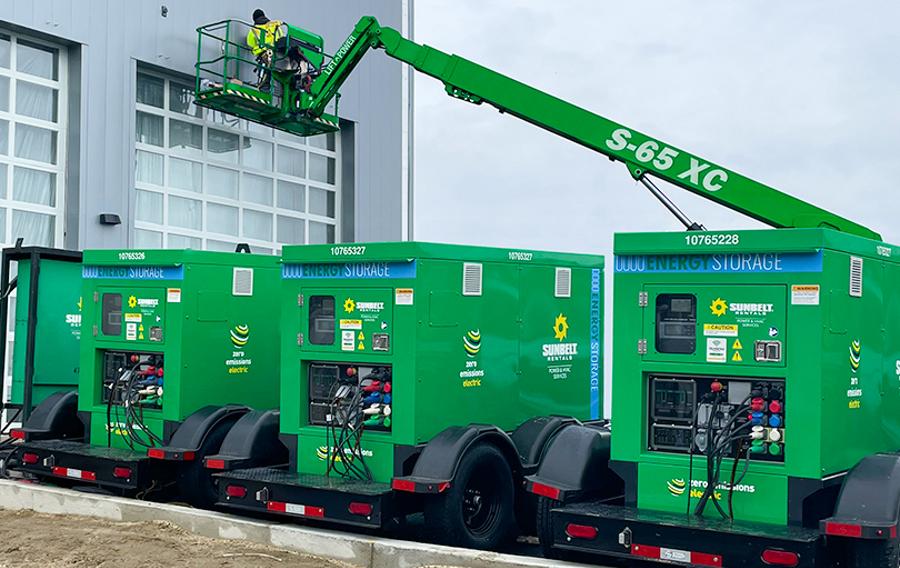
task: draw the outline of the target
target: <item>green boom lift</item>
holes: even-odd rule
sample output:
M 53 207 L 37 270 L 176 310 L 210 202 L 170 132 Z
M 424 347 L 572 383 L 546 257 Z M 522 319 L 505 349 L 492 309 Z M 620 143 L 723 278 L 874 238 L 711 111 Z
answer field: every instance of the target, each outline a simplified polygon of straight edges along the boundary
M 299 44 L 300 53 L 322 55 L 322 65 L 284 66 L 291 45 L 274 46 L 270 73 L 277 84 L 263 97 L 230 73 L 227 41 L 220 73 L 211 77 L 208 61 L 197 62 L 197 103 L 292 132 L 316 134 L 336 125 L 335 104 L 339 88 L 369 49 L 377 49 L 443 82 L 449 95 L 474 104 L 485 103 L 620 162 L 693 233 L 622 235 L 616 237 L 613 414 L 618 426 L 610 448 L 607 432 L 595 425 L 569 424 L 554 432 L 534 475 L 527 476 L 527 490 L 541 497 L 537 512 L 538 532 L 547 555 L 572 551 L 689 565 L 722 566 L 898 566 L 900 516 L 900 346 L 900 273 L 894 260 L 900 252 L 868 228 L 469 61 L 408 40 L 364 16 L 333 56 L 324 55 L 320 45 Z M 688 218 L 653 182 L 658 178 L 781 230 L 710 232 Z M 610 500 L 607 491 L 613 477 L 624 483 L 624 496 Z M 208 26 L 199 29 L 201 44 L 212 36 Z M 430 478 L 436 486 L 454 481 Z M 407 479 L 394 478 L 395 489 Z

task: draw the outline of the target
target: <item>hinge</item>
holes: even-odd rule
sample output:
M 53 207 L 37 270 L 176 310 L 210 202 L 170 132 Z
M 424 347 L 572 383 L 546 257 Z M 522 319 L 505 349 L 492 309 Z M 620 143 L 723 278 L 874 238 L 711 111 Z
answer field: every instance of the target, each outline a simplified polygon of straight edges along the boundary
M 96 337 L 98 334 L 98 326 L 95 324 L 92 329 L 93 336 Z
M 298 346 L 303 346 L 304 340 L 304 335 L 302 332 L 297 334 L 297 342 Z
M 648 303 L 648 292 L 644 291 L 640 291 L 639 294 L 638 303 L 641 308 L 647 307 Z
M 302 307 L 304 304 L 304 296 L 303 294 L 299 294 L 297 298 L 297 303 L 298 307 Z
M 647 340 L 645 339 L 639 339 L 637 348 L 638 350 L 638 354 L 643 355 L 647 353 Z
M 98 291 L 94 291 L 93 295 L 93 299 L 94 303 L 97 303 L 99 300 L 99 293 Z

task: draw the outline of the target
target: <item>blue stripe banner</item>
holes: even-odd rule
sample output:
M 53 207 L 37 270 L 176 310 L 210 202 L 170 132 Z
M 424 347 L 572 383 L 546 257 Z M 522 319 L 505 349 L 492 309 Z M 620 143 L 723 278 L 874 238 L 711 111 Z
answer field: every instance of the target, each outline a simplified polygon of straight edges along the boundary
M 615 255 L 615 273 L 773 273 L 822 272 L 823 254 L 821 250 L 816 252 L 802 253 L 782 253 L 762 252 L 758 253 L 659 255 Z
M 600 412 L 601 390 L 603 381 L 601 360 L 602 356 L 601 331 L 602 319 L 601 291 L 602 287 L 602 274 L 600 269 L 592 269 L 591 276 L 590 317 L 590 416 L 592 420 L 600 418 Z
M 184 276 L 184 269 L 183 265 L 175 266 L 94 266 L 84 265 L 82 271 L 82 277 L 86 279 L 116 279 L 139 280 L 183 280 Z
M 282 279 L 393 279 L 416 278 L 416 261 L 406 262 L 373 262 L 284 264 L 282 268 Z

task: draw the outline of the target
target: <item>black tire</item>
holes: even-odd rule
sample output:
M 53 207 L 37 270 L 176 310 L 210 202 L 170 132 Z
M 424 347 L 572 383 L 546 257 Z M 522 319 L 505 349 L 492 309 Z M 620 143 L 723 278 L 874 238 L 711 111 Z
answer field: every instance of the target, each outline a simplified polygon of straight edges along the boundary
M 897 538 L 885 540 L 864 540 L 860 539 L 851 541 L 849 545 L 848 564 L 849 568 L 898 568 L 900 564 L 900 545 Z
M 556 559 L 560 559 L 562 555 L 559 550 L 552 548 L 553 540 L 553 534 L 551 520 L 551 509 L 555 508 L 560 506 L 560 501 L 541 496 L 538 499 L 536 511 L 536 518 L 537 532 L 542 554 L 545 558 Z
M 515 526 L 514 511 L 514 489 L 511 469 L 504 456 L 494 445 L 480 444 L 466 451 L 459 464 L 454 480 L 445 492 L 426 499 L 424 514 L 426 528 L 435 541 L 445 544 L 483 550 L 498 550 L 512 538 Z
M 218 489 L 216 479 L 212 477 L 213 471 L 206 469 L 203 462 L 205 458 L 218 452 L 222 442 L 234 424 L 236 420 L 228 420 L 214 426 L 201 445 L 193 460 L 184 464 L 184 469 L 178 479 L 178 490 L 181 498 L 194 507 L 210 509 L 218 502 Z

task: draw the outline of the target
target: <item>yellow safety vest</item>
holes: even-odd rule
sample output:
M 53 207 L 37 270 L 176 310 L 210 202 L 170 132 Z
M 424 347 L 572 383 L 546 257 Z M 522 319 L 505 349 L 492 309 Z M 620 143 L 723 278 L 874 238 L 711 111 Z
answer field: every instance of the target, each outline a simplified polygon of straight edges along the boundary
M 254 56 L 258 56 L 268 49 L 272 49 L 276 41 L 284 35 L 281 28 L 282 22 L 275 20 L 271 20 L 265 24 L 253 26 L 248 33 L 246 41 Z

